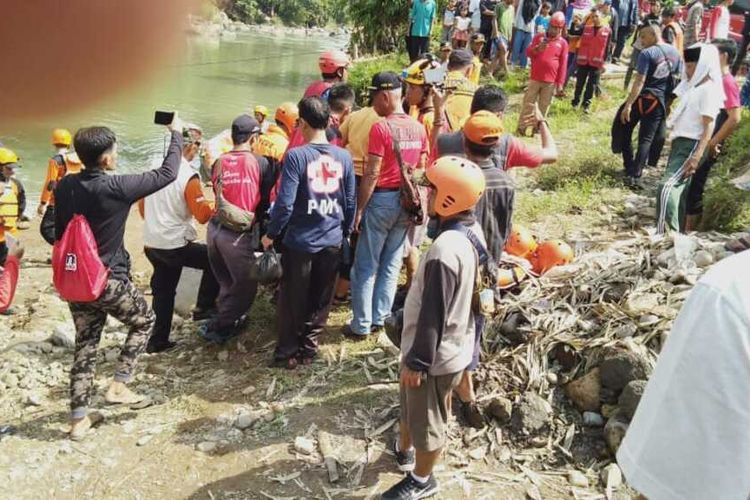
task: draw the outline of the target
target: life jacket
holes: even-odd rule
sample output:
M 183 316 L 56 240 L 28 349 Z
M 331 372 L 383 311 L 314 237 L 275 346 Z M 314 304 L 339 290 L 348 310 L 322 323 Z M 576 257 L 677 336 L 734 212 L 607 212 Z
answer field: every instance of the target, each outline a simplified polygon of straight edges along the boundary
M 684 45 L 684 32 L 678 21 L 673 21 L 669 23 L 666 26 L 672 29 L 675 35 L 674 42 L 674 46 L 681 55 L 683 53 Z
M 275 125 L 270 125 L 267 133 L 260 135 L 253 145 L 252 150 L 255 154 L 270 158 L 276 161 L 281 161 L 289 144 L 289 140 L 283 130 L 279 127 Z
M 323 80 L 319 80 L 309 85 L 305 91 L 304 97 L 310 97 L 314 96 L 319 97 L 326 98 L 331 88 L 334 84 L 334 82 L 328 82 Z
M 444 85 L 446 89 L 452 89 L 452 94 L 446 99 L 445 110 L 450 130 L 454 132 L 462 128 L 464 123 L 471 114 L 471 104 L 476 90 L 478 86 L 469 80 L 461 72 L 456 71 L 448 73 Z
M 610 27 L 602 25 L 595 33 L 593 26 L 586 26 L 583 33 L 577 55 L 577 64 L 580 66 L 589 66 L 601 69 L 604 65 L 604 60 L 608 42 L 611 32 Z
M 17 223 L 20 216 L 19 191 L 16 183 L 9 179 L 2 183 L 2 193 L 0 196 L 0 219 L 2 217 L 4 229 L 12 234 L 16 234 L 17 230 Z
M 54 190 L 62 179 L 68 175 L 74 175 L 79 173 L 85 168 L 76 154 L 71 152 L 55 154 L 51 159 L 51 161 L 55 162 L 57 169 L 57 174 L 55 178 L 50 180 L 49 184 L 45 188 L 49 193 L 49 205 L 54 207 Z

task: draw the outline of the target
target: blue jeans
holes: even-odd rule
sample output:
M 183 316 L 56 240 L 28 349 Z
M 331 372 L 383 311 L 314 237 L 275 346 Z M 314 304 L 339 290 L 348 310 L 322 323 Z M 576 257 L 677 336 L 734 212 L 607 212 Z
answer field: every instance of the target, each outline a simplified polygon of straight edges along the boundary
M 530 44 L 533 37 L 532 33 L 518 29 L 515 33 L 515 36 L 513 40 L 513 47 L 511 61 L 513 64 L 522 68 L 526 68 L 527 64 L 527 58 L 526 51 Z
M 403 249 L 408 227 L 408 219 L 401 207 L 399 191 L 373 193 L 362 219 L 361 230 L 357 244 L 353 266 L 351 272 L 351 291 L 353 314 L 351 329 L 354 334 L 369 335 L 373 324 L 381 326 L 390 315 L 402 263 Z

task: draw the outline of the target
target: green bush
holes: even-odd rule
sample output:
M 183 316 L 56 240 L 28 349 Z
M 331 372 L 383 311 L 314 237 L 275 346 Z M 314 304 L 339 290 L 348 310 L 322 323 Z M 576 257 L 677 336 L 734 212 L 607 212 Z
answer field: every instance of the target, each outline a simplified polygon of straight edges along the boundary
M 750 112 L 743 110 L 743 119 L 739 127 L 723 147 L 727 154 L 722 155 L 712 170 L 704 196 L 704 214 L 702 224 L 703 228 L 725 232 L 744 231 L 750 229 L 750 192 L 744 191 L 737 188 L 731 183 L 732 179 L 744 173 L 750 161 Z
M 408 65 L 408 57 L 403 53 L 397 53 L 368 60 L 356 62 L 352 67 L 349 76 L 348 83 L 354 88 L 357 98 L 357 103 L 363 106 L 367 104 L 367 88 L 371 81 L 372 76 L 377 73 L 383 71 L 392 71 L 398 74 Z

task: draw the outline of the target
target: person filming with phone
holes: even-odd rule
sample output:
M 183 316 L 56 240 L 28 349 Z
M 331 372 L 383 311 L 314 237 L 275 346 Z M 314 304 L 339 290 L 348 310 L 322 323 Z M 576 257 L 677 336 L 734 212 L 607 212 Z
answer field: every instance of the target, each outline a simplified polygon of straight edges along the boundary
M 96 414 L 88 415 L 93 389 L 98 346 L 108 315 L 122 322 L 129 330 L 117 362 L 114 377 L 105 396 L 106 403 L 115 404 L 133 404 L 141 401 L 143 397 L 131 391 L 126 384 L 132 380 L 138 358 L 145 349 L 154 324 L 154 315 L 143 294 L 133 283 L 130 276 L 131 261 L 123 242 L 127 218 L 133 204 L 171 184 L 177 179 L 181 163 L 183 142 L 181 121 L 175 116 L 168 127 L 171 133 L 171 141 L 161 167 L 140 174 L 108 175 L 116 170 L 118 162 L 118 147 L 116 134 L 107 127 L 96 126 L 79 129 L 74 138 L 75 149 L 85 168 L 80 174 L 63 177 L 56 189 L 55 234 L 58 243 L 68 241 L 66 229 L 80 223 L 80 215 L 96 241 L 96 252 L 105 269 L 106 283 L 103 290 L 95 300 L 86 302 L 68 301 L 76 331 L 74 356 L 71 371 L 71 393 L 70 438 L 76 440 L 82 439 L 98 418 Z M 86 263 L 74 260 L 65 262 L 66 271 Z

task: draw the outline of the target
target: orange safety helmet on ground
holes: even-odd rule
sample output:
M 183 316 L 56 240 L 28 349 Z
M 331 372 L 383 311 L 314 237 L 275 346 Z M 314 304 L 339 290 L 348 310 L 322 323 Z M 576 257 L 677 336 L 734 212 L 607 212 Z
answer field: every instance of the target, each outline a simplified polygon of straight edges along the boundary
M 66 129 L 58 128 L 53 130 L 52 134 L 51 143 L 56 146 L 62 146 L 69 147 L 72 142 L 72 137 L 71 133 Z
M 540 243 L 530 260 L 532 264 L 533 270 L 536 274 L 540 275 L 559 265 L 566 265 L 573 261 L 574 257 L 574 252 L 568 244 L 560 240 L 551 240 Z
M 537 248 L 537 243 L 532 234 L 527 228 L 518 225 L 514 225 L 510 235 L 505 246 L 505 251 L 510 254 L 519 257 L 528 259 L 534 252 Z
M 485 178 L 480 168 L 475 164 L 467 159 L 454 156 L 448 156 L 437 159 L 425 172 L 425 177 L 435 189 L 435 211 L 439 216 L 446 217 L 454 215 L 474 207 L 481 197 L 485 189 Z
M 321 73 L 325 75 L 336 73 L 341 68 L 345 68 L 349 66 L 351 62 L 347 54 L 340 50 L 332 50 L 322 53 L 318 62 Z
M 274 118 L 277 122 L 282 124 L 287 128 L 287 132 L 291 133 L 294 129 L 296 127 L 299 116 L 298 106 L 291 102 L 284 102 L 277 107 Z
M 566 22 L 564 13 L 560 11 L 554 13 L 551 17 L 550 22 L 550 27 L 564 28 Z

